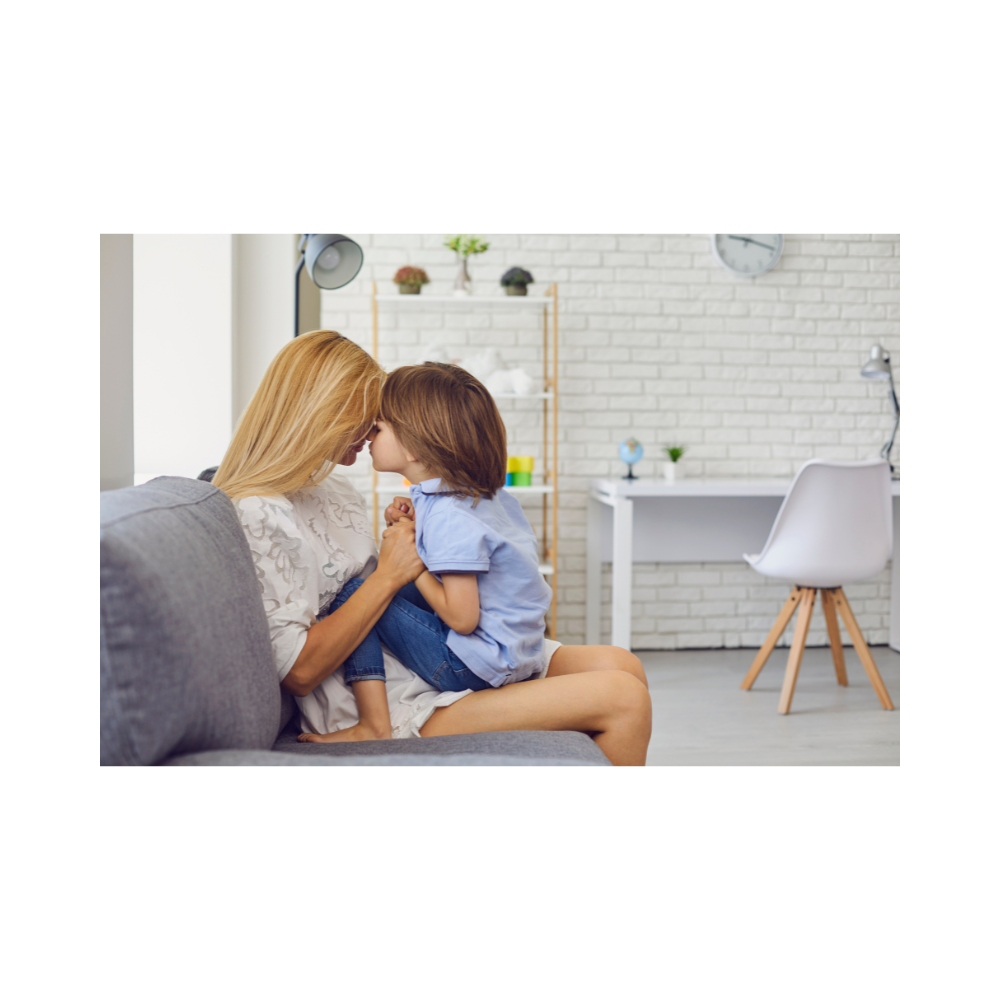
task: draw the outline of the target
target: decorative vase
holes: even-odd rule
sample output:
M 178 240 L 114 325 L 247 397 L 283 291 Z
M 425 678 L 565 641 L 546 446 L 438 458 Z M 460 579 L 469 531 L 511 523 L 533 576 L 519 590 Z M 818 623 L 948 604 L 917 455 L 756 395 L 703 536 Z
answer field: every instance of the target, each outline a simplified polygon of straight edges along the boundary
M 510 284 L 506 286 L 506 295 L 512 295 L 523 296 L 527 295 L 527 284 Z
M 677 465 L 678 464 L 669 459 L 665 462 L 664 469 L 664 481 L 669 484 L 675 483 L 677 476 Z
M 468 296 L 471 292 L 471 281 L 468 270 L 467 263 L 467 257 L 459 257 L 459 268 L 454 282 L 453 291 L 454 295 L 459 296 Z
M 419 284 L 406 284 L 402 283 L 398 285 L 400 294 L 420 294 L 422 286 Z

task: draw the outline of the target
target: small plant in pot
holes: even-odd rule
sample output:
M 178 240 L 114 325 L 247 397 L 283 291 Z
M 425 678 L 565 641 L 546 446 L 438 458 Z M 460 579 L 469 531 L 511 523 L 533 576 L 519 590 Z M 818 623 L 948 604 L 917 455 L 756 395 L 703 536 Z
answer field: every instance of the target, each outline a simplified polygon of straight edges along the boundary
M 678 463 L 680 459 L 685 453 L 687 449 L 682 446 L 665 446 L 662 450 L 668 459 L 664 468 L 664 480 L 669 483 L 675 482 L 678 477 L 679 467 Z
M 453 291 L 456 296 L 468 296 L 471 292 L 471 279 L 468 272 L 468 257 L 488 251 L 490 244 L 472 235 L 460 234 L 445 240 L 444 245 L 457 254 L 459 261 L 459 268 L 455 281 Z
M 527 295 L 527 285 L 534 282 L 533 276 L 525 269 L 518 267 L 512 267 L 500 278 L 500 285 L 505 287 L 507 295 Z
M 423 285 L 431 282 L 424 269 L 408 266 L 399 269 L 392 280 L 399 286 L 400 294 L 419 294 Z

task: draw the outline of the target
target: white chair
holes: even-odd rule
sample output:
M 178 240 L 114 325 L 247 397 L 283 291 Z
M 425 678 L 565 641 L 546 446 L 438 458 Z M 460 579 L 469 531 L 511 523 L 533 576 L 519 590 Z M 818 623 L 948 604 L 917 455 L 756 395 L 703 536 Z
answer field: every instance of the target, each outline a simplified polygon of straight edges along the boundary
M 784 500 L 761 553 L 743 558 L 762 575 L 795 584 L 789 597 L 740 686 L 749 691 L 797 608 L 798 616 L 777 711 L 783 715 L 790 711 L 817 590 L 820 592 L 838 684 L 848 685 L 837 617 L 839 611 L 857 653 L 884 710 L 893 710 L 892 702 L 841 587 L 871 577 L 882 571 L 892 552 L 893 537 L 890 468 L 884 459 L 856 462 L 834 462 L 815 458 L 801 468 Z

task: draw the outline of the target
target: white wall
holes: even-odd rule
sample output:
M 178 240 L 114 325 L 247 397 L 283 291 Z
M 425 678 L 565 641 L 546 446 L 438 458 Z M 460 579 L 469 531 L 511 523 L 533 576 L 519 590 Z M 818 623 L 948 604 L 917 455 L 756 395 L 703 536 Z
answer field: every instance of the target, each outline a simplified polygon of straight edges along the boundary
M 232 236 L 228 235 L 136 235 L 134 239 L 134 332 L 135 470 L 137 481 L 164 474 L 193 477 L 208 466 L 218 464 L 231 438 L 233 402 L 233 333 Z
M 660 446 L 681 443 L 691 449 L 683 461 L 689 476 L 790 476 L 810 457 L 852 460 L 876 456 L 893 422 L 884 384 L 862 381 L 858 372 L 876 341 L 891 351 L 898 388 L 902 382 L 899 364 L 899 237 L 894 235 L 786 235 L 783 257 L 773 271 L 754 279 L 739 279 L 714 264 L 707 235 L 575 235 L 525 236 L 483 234 L 492 249 L 471 261 L 474 295 L 497 294 L 499 275 L 513 264 L 528 268 L 536 279 L 532 295 L 559 281 L 561 340 L 560 549 L 559 606 L 560 640 L 583 641 L 585 497 L 590 478 L 622 474 L 616 443 L 633 434 L 645 445 L 647 458 L 635 468 L 640 477 L 660 474 Z M 768 583 L 743 564 L 640 564 L 635 567 L 633 641 L 635 648 L 664 649 L 704 646 L 754 646 L 763 640 L 788 591 L 783 585 Z M 457 355 L 486 346 L 500 347 L 506 359 L 540 373 L 539 320 L 525 310 L 474 311 L 450 304 L 440 311 L 421 309 L 421 330 L 409 314 L 380 311 L 381 358 L 389 367 L 407 361 L 416 344 L 442 342 Z M 433 280 L 425 293 L 449 294 L 455 270 L 454 255 L 442 247 L 443 235 L 352 235 L 365 249 L 366 261 L 360 277 L 342 290 L 323 293 L 322 324 L 371 347 L 370 291 L 373 278 L 381 291 L 394 292 L 391 276 L 404 263 L 423 267 Z M 860 623 L 873 644 L 888 641 L 889 569 L 875 579 L 846 589 Z M 523 402 L 502 409 L 513 439 L 529 453 L 540 439 L 536 416 Z M 814 616 L 809 642 L 826 642 L 822 616 Z M 359 465 L 355 478 L 365 487 L 367 466 Z M 899 465 L 899 435 L 892 459 Z
M 292 336 L 294 317 L 294 271 L 298 258 L 295 237 L 290 234 L 270 235 L 242 234 L 233 237 L 234 328 L 233 427 L 237 422 L 273 357 Z
M 229 443 L 234 426 L 273 357 L 293 333 L 293 272 L 298 259 L 294 234 L 245 234 L 237 235 L 136 235 L 135 240 L 135 482 L 164 474 L 190 476 L 219 463 Z
M 118 235 L 102 234 L 100 239 L 101 259 L 101 460 L 100 490 L 116 489 L 132 485 L 133 477 L 133 241 L 131 234 Z

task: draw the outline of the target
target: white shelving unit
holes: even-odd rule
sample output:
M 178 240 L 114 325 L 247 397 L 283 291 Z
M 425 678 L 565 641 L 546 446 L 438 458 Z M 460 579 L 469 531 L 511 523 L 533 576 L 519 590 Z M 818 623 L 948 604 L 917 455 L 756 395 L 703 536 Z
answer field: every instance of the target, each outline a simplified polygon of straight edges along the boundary
M 543 375 L 543 392 L 530 394 L 496 393 L 495 399 L 533 401 L 541 405 L 543 429 L 542 482 L 536 485 L 505 487 L 510 494 L 517 497 L 540 496 L 542 504 L 542 531 L 540 541 L 540 571 L 548 578 L 553 591 L 553 599 L 548 620 L 547 637 L 555 639 L 557 629 L 558 483 L 558 289 L 555 282 L 542 295 L 498 296 L 379 295 L 373 282 L 372 297 L 372 355 L 377 361 L 379 346 L 379 308 L 400 309 L 416 313 L 430 305 L 436 308 L 452 306 L 464 309 L 501 308 L 540 310 L 542 319 Z M 380 498 L 407 493 L 400 477 L 395 479 L 372 472 L 373 526 L 377 537 L 381 509 Z

